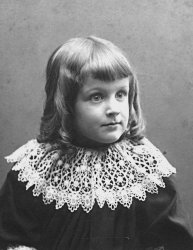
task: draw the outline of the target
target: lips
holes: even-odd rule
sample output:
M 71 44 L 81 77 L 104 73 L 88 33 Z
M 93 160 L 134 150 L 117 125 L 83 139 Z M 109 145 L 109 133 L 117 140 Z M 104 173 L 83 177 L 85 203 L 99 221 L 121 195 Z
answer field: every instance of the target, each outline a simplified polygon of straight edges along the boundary
M 120 122 L 112 122 L 104 124 L 101 126 L 112 126 L 120 124 Z

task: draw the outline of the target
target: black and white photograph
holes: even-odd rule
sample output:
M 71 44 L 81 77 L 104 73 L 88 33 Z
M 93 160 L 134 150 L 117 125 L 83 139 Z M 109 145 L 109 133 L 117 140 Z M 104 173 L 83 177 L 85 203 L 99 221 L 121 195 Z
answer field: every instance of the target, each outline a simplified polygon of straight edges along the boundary
M 193 250 L 193 181 L 193 0 L 25 0 L 0 0 L 0 175 L 0 250 Z

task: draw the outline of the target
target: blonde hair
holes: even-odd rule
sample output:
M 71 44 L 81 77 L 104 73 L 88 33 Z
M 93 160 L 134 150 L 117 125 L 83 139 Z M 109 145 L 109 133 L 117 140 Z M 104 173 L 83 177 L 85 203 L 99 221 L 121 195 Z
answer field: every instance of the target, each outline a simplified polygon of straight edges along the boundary
M 45 88 L 46 94 L 46 98 L 44 111 L 41 122 L 40 129 L 40 134 L 37 139 L 41 142 L 55 142 L 63 145 L 67 147 L 71 144 L 73 136 L 73 112 L 76 99 L 79 90 L 88 77 L 106 82 L 110 82 L 119 79 L 129 77 L 129 113 L 128 130 L 123 135 L 136 142 L 138 141 L 143 137 L 144 125 L 140 103 L 139 96 L 138 81 L 126 57 L 122 51 L 110 41 L 93 36 L 90 36 L 85 38 L 74 38 L 69 40 L 54 51 L 48 61 L 46 72 L 46 84 Z

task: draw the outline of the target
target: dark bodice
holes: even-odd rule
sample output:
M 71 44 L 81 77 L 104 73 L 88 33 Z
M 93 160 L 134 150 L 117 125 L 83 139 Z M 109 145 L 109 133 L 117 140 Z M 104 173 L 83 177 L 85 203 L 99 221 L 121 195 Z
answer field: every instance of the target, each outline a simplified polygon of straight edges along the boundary
M 177 196 L 173 182 L 170 177 L 164 179 L 166 186 L 164 189 L 160 188 L 158 194 L 148 194 L 145 201 L 141 201 L 134 199 L 130 209 L 119 204 L 115 210 L 110 209 L 106 204 L 101 209 L 96 202 L 91 212 L 87 213 L 80 207 L 72 213 L 65 204 L 61 209 L 56 209 L 53 203 L 45 205 L 42 200 L 42 196 L 34 197 L 32 193 L 32 188 L 26 191 L 26 184 L 18 181 L 17 172 L 10 171 L 0 193 L 0 249 L 6 249 L 10 246 L 25 245 L 40 250 L 114 250 L 149 249 L 154 249 L 177 250 L 193 250 L 193 240 L 184 219 L 180 216 L 177 207 Z

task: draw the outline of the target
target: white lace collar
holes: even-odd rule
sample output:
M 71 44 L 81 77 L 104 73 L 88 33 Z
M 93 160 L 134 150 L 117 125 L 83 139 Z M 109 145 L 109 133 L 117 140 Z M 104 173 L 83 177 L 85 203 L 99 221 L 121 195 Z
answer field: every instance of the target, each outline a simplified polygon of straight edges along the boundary
M 55 200 L 57 209 L 61 208 L 66 203 L 71 212 L 76 211 L 80 205 L 84 211 L 88 212 L 92 209 L 95 202 L 102 208 L 106 202 L 109 208 L 115 209 L 119 203 L 128 208 L 131 206 L 133 198 L 144 201 L 146 198 L 146 192 L 153 193 L 158 193 L 158 187 L 165 187 L 162 177 L 167 177 L 176 172 L 175 168 L 171 166 L 161 152 L 146 139 L 144 145 L 135 146 L 127 140 L 111 145 L 108 149 L 102 152 L 92 150 L 88 150 L 84 148 L 77 148 L 77 154 L 73 158 L 68 155 L 63 156 L 56 162 L 56 157 L 57 151 L 47 152 L 46 144 L 38 142 L 34 139 L 21 147 L 9 156 L 5 157 L 7 161 L 15 163 L 12 170 L 19 171 L 18 180 L 22 182 L 26 182 L 26 190 L 33 185 L 33 195 L 36 196 L 42 195 L 44 203 L 48 204 Z

